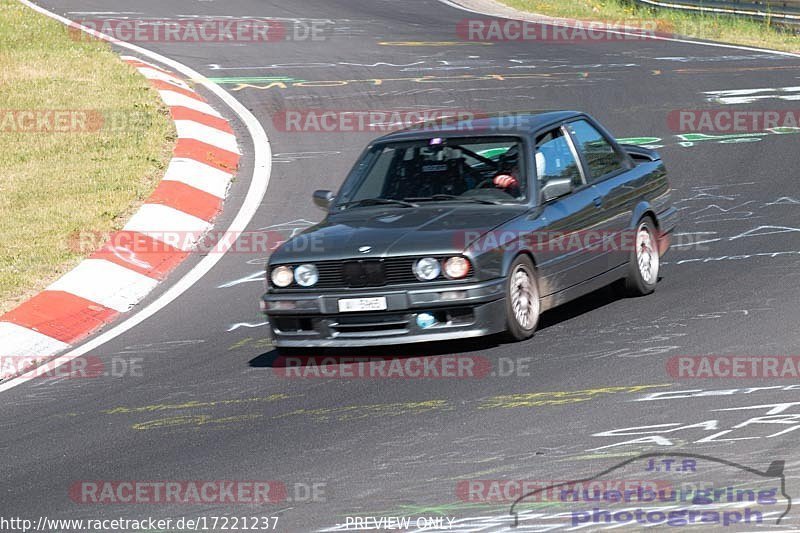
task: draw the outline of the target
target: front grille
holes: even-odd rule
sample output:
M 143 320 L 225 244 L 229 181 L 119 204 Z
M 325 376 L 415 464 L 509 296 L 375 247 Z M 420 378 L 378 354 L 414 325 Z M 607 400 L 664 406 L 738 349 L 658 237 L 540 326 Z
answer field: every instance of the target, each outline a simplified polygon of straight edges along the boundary
M 343 263 L 342 268 L 342 280 L 346 286 L 354 288 L 359 287 L 381 286 L 385 285 L 385 263 L 382 261 L 348 261 Z
M 325 261 L 313 263 L 318 267 L 319 281 L 315 286 L 304 290 L 378 287 L 408 284 L 423 283 L 416 278 L 412 269 L 418 257 L 399 257 L 374 260 L 363 260 Z M 473 278 L 474 273 L 472 268 L 466 278 L 458 280 L 449 280 L 443 275 L 436 279 L 435 282 L 460 282 L 467 281 Z M 303 288 L 293 284 L 284 290 L 298 290 Z
M 378 287 L 411 283 L 417 283 L 418 281 L 412 270 L 416 258 L 390 258 L 379 260 L 361 260 L 326 262 L 317 263 L 320 279 L 315 288 L 353 288 Z

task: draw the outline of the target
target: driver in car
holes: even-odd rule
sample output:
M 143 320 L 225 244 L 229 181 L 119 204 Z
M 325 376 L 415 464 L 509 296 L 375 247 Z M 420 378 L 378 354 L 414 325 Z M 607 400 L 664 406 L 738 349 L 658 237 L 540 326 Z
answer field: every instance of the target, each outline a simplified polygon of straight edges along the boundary
M 519 176 L 519 169 L 518 154 L 516 150 L 512 149 L 513 153 L 504 154 L 501 159 L 500 172 L 493 178 L 492 182 L 494 186 L 502 190 L 515 198 L 520 196 L 520 185 L 517 176 Z

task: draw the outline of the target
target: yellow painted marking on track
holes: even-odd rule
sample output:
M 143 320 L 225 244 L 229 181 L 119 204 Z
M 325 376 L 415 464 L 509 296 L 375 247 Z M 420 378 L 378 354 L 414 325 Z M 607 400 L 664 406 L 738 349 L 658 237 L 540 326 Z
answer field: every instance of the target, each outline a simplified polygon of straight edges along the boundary
M 432 83 L 457 83 L 475 81 L 507 81 L 527 79 L 545 79 L 549 80 L 559 76 L 574 78 L 575 71 L 567 73 L 556 73 L 552 72 L 540 73 L 481 74 L 481 75 L 468 74 L 452 76 L 442 76 L 428 75 L 413 77 L 391 78 L 378 78 L 335 80 L 318 80 L 289 82 L 281 84 L 280 88 L 297 87 L 314 88 L 337 87 L 347 86 L 353 84 L 365 83 L 374 86 L 380 86 L 387 82 Z M 266 90 L 277 87 L 276 83 L 270 83 L 263 85 L 248 83 L 240 83 L 231 89 L 234 92 L 249 88 L 251 89 Z
M 258 414 L 250 414 L 248 415 L 239 415 L 227 417 L 216 418 L 206 415 L 188 415 L 163 418 L 135 424 L 131 427 L 136 430 L 148 430 L 190 426 L 205 426 L 209 425 L 218 426 L 249 421 L 260 418 L 264 415 Z
M 425 401 L 358 405 L 309 409 L 302 408 L 271 417 L 277 419 L 300 416 L 309 417 L 316 421 L 347 421 L 371 418 L 380 418 L 452 411 L 456 408 L 447 400 L 434 399 Z M 649 384 L 651 385 L 613 386 L 571 391 L 552 391 L 495 396 L 480 401 L 477 409 L 506 409 L 524 407 L 554 406 L 589 401 L 605 395 L 638 393 L 645 390 L 671 386 L 671 384 Z M 278 393 L 264 397 L 199 401 L 194 400 L 176 404 L 156 404 L 134 407 L 118 407 L 101 412 L 107 414 L 154 413 L 168 411 L 275 402 L 302 396 Z M 205 414 L 184 414 L 138 423 L 131 426 L 137 430 L 143 430 L 178 427 L 214 427 L 261 418 L 263 414 L 244 414 L 218 418 Z
M 467 46 L 472 45 L 491 46 L 495 44 L 491 42 L 465 41 L 384 41 L 377 44 L 384 46 L 411 47 L 434 47 L 457 46 Z
M 246 345 L 252 341 L 255 340 L 251 337 L 247 337 L 235 343 L 228 348 L 228 351 L 238 349 Z
M 273 417 L 275 420 L 294 416 L 308 416 L 318 421 L 346 421 L 376 417 L 399 416 L 410 414 L 418 414 L 454 410 L 447 400 L 430 400 L 428 401 L 364 405 L 356 405 L 341 407 L 310 409 L 300 409 Z
M 235 405 L 278 401 L 299 396 L 280 393 L 268 396 L 238 399 L 215 400 L 202 402 L 195 400 L 177 404 L 157 404 L 135 407 L 118 407 L 103 411 L 104 414 L 117 414 L 132 413 L 153 412 L 222 406 L 229 405 Z
M 633 393 L 653 388 L 668 387 L 673 384 L 655 384 L 651 385 L 615 386 L 573 391 L 557 391 L 501 395 L 488 398 L 482 401 L 478 408 L 481 409 L 531 407 L 568 404 L 588 401 L 603 395 L 622 393 Z
M 259 349 L 274 347 L 274 340 L 269 337 L 264 337 L 266 338 L 259 339 L 254 342 L 253 345 L 254 348 Z
M 273 82 L 268 85 L 268 86 L 264 87 L 265 89 L 274 88 L 287 89 L 288 87 L 286 83 L 282 82 Z

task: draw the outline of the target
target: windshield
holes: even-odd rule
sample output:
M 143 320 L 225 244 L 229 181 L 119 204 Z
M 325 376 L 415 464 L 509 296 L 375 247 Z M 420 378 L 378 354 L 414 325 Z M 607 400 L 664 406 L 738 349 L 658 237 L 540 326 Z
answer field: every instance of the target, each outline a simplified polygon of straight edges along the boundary
M 484 137 L 480 138 L 438 138 L 378 144 L 366 153 L 337 200 L 337 209 L 371 205 L 402 205 L 411 203 L 415 206 L 422 202 L 440 202 L 467 201 L 481 203 L 504 203 L 525 201 L 527 197 L 527 185 L 521 139 L 514 137 Z

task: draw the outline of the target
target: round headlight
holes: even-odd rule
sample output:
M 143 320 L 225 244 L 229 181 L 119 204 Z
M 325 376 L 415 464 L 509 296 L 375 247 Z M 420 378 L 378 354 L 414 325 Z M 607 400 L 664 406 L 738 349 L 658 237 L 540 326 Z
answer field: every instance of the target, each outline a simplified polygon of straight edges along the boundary
M 438 277 L 442 271 L 438 260 L 434 258 L 426 257 L 421 259 L 416 262 L 413 268 L 413 272 L 419 280 L 426 281 L 432 280 Z
M 271 280 L 274 285 L 281 288 L 289 286 L 292 282 L 293 278 L 293 272 L 291 267 L 285 266 L 278 266 L 272 270 L 271 275 Z
M 309 287 L 314 285 L 318 282 L 319 276 L 317 267 L 312 264 L 304 264 L 295 268 L 294 273 L 294 278 L 298 285 L 305 287 Z
M 470 264 L 468 260 L 462 257 L 455 256 L 457 257 L 451 257 L 446 260 L 444 266 L 444 271 L 447 277 L 453 279 L 459 279 L 467 276 L 470 269 Z

